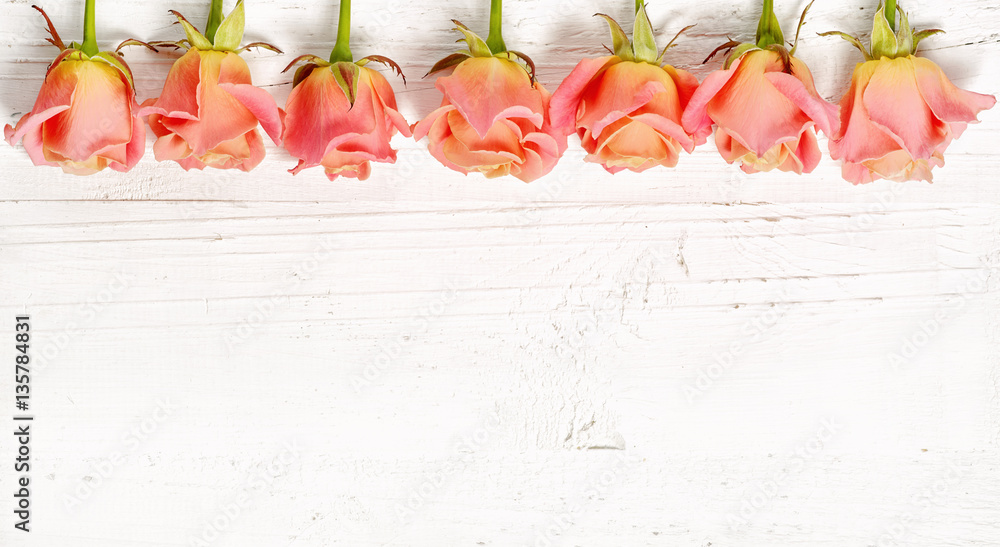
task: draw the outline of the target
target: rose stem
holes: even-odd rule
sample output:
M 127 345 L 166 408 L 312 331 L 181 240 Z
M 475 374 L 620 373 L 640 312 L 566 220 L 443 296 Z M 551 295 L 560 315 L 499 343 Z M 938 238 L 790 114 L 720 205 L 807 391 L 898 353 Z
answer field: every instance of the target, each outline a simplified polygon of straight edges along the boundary
M 507 51 L 502 35 L 502 0 L 491 0 L 490 32 L 486 42 L 492 53 L 497 54 Z
M 345 62 L 353 62 L 353 55 L 350 48 L 351 26 L 351 0 L 340 0 L 340 11 L 338 25 L 338 36 L 336 44 L 331 54 L 330 59 L 330 63 Z
M 96 37 L 95 8 L 95 0 L 86 0 L 85 8 L 84 29 L 84 39 L 80 49 L 88 56 L 93 56 L 99 54 L 99 48 L 97 44 Z

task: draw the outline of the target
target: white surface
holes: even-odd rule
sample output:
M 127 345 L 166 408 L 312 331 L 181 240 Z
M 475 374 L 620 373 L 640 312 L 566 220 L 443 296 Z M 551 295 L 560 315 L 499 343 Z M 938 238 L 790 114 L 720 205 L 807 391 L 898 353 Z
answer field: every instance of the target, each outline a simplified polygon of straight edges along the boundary
M 10 493 L 0 497 L 0 545 L 92 547 L 197 545 L 197 537 L 214 546 L 493 546 L 1000 545 L 1000 184 L 1000 112 L 993 110 L 952 147 L 935 184 L 849 186 L 828 157 L 812 176 L 744 176 L 705 146 L 672 170 L 611 177 L 584 163 L 576 141 L 553 175 L 533 184 L 462 177 L 438 166 L 418 144 L 399 139 L 400 163 L 378 167 L 368 183 L 329 183 L 320 172 L 286 175 L 294 161 L 276 149 L 255 173 L 190 173 L 148 157 L 133 173 L 79 178 L 32 166 L 23 150 L 0 145 L 0 340 L 9 340 L 15 314 L 28 311 L 35 328 L 33 533 L 14 532 Z M 411 81 L 398 100 L 409 122 L 429 112 L 439 100 L 425 68 L 454 48 L 451 17 L 485 31 L 487 1 L 418 2 L 357 2 L 355 52 L 388 54 L 402 64 Z M 627 20 L 631 2 L 507 0 L 507 43 L 534 56 L 551 91 L 580 57 L 600 55 L 606 26 L 589 15 L 600 10 Z M 916 26 L 946 28 L 924 50 L 961 86 L 984 93 L 1000 92 L 998 6 L 965 2 L 906 2 Z M 330 50 L 337 5 L 249 0 L 247 38 L 282 46 L 287 55 L 247 55 L 256 78 L 283 103 L 290 87 L 279 71 L 293 56 Z M 43 47 L 42 21 L 27 2 L 3 0 L 0 24 L 0 122 L 13 122 L 29 108 L 55 48 Z M 670 59 L 702 76 L 717 66 L 696 64 L 728 34 L 746 39 L 755 27 L 756 2 L 655 2 L 650 14 L 664 41 L 683 25 L 699 23 Z M 863 32 L 870 24 L 872 2 L 820 2 L 815 7 L 800 50 L 825 96 L 835 101 L 845 89 L 858 52 L 841 40 L 814 36 L 825 29 Z M 99 2 L 101 43 L 178 38 L 168 7 L 202 24 L 209 2 L 133 3 Z M 156 95 L 173 58 L 129 50 L 142 98 Z M 44 4 L 66 39 L 79 39 L 82 1 Z M 9 436 L 0 455 L 0 492 L 13 492 Z M 803 3 L 778 2 L 787 33 Z M 5 372 L 0 419 L 10 417 L 12 389 Z

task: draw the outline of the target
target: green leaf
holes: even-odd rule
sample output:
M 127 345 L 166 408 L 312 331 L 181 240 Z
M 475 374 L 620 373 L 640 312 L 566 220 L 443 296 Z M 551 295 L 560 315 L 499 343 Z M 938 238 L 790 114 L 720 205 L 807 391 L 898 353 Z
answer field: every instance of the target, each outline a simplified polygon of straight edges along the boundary
M 353 108 L 353 106 L 357 98 L 357 90 L 361 71 L 359 67 L 352 62 L 340 62 L 334 64 L 330 67 L 338 84 L 344 92 Z
M 876 13 L 874 25 L 871 40 L 871 52 L 874 59 L 879 59 L 882 57 L 895 58 L 898 51 L 898 40 L 885 15 L 885 9 L 883 5 Z
M 637 61 L 641 61 L 651 63 L 655 63 L 658 56 L 658 49 L 656 45 L 654 33 L 649 20 L 644 6 L 637 12 L 634 25 L 632 50 Z
M 635 57 L 632 47 L 627 35 L 622 27 L 611 17 L 605 14 L 598 13 L 594 16 L 604 18 L 608 23 L 612 34 L 613 44 L 613 53 L 620 58 L 627 61 L 634 61 Z
M 472 56 L 479 57 L 492 57 L 493 53 L 485 41 L 470 29 L 457 20 L 453 20 L 456 26 L 456 29 L 463 33 L 465 37 L 464 40 L 468 46 Z
M 213 44 L 191 24 L 178 12 L 174 10 L 169 11 L 178 18 L 178 22 L 182 25 L 187 36 L 188 41 L 192 47 L 202 50 L 209 50 L 213 49 Z
M 222 51 L 234 51 L 238 49 L 243 39 L 245 27 L 245 12 L 243 0 L 239 0 L 233 11 L 224 19 L 216 33 L 214 44 L 214 49 Z

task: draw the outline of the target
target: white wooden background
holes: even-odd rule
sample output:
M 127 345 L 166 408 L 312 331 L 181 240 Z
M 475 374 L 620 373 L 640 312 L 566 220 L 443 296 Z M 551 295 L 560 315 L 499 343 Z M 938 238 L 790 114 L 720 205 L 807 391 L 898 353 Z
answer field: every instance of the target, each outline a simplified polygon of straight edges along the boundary
M 848 185 L 828 158 L 814 174 L 744 176 L 706 145 L 675 169 L 611 176 L 585 163 L 576 140 L 554 174 L 533 184 L 458 176 L 435 163 L 421 145 L 399 138 L 400 163 L 377 167 L 369 182 L 328 182 L 318 170 L 290 177 L 294 160 L 276 149 L 255 173 L 191 172 L 147 158 L 134 172 L 79 178 L 32 166 L 23 149 L 0 145 L 0 337 L 5 364 L 13 353 L 13 317 L 30 312 L 34 331 L 33 533 L 13 531 L 12 436 L 0 444 L 0 545 L 76 547 L 161 546 L 745 546 L 999 545 L 1000 534 L 1000 110 L 993 110 L 952 146 L 935 183 Z M 403 115 L 412 123 L 440 102 L 432 81 L 419 79 L 432 62 L 454 50 L 451 17 L 486 33 L 487 1 L 356 1 L 354 51 L 393 56 L 410 76 L 406 89 L 394 78 Z M 596 11 L 629 20 L 632 1 L 508 0 L 506 41 L 538 61 L 541 81 L 552 91 L 580 57 L 600 55 L 608 34 Z M 915 26 L 946 28 L 923 49 L 963 88 L 1000 93 L 1000 7 L 994 2 L 905 2 Z M 256 81 L 284 103 L 291 78 L 278 72 L 294 55 L 329 52 L 335 31 L 337 3 L 247 0 L 247 41 L 270 40 L 287 54 L 247 54 Z M 43 44 L 43 21 L 26 0 L 1 0 L 0 123 L 12 123 L 31 107 L 54 49 Z M 663 42 L 684 25 L 698 23 L 669 59 L 703 77 L 719 63 L 698 64 L 726 35 L 749 39 L 760 7 L 754 2 L 656 0 L 649 10 Z M 799 56 L 812 66 L 821 94 L 838 100 L 859 54 L 842 40 L 815 36 L 826 29 L 866 33 L 874 2 L 818 0 L 804 34 Z M 152 41 L 179 38 L 169 7 L 204 25 L 208 1 L 172 0 L 168 3 L 99 1 L 99 38 L 105 47 L 131 36 Z M 130 49 L 140 100 L 157 95 L 174 57 Z M 81 38 L 82 2 L 43 1 L 65 40 Z M 10 419 L 13 390 L 8 370 L 0 383 L 1 419 Z M 777 2 L 788 36 L 804 2 Z

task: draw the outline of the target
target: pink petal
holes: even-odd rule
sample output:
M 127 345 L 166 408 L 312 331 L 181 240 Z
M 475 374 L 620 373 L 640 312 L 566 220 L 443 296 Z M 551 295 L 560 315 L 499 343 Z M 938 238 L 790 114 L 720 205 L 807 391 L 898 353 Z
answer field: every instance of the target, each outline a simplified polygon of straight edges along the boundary
M 979 113 L 992 108 L 996 103 L 996 98 L 991 95 L 985 95 L 960 89 L 953 84 L 936 64 L 926 58 L 912 57 L 917 85 L 922 96 L 936 117 L 945 122 L 957 122 L 968 123 L 975 122 Z
M 736 74 L 720 92 L 708 103 L 707 112 L 713 121 L 760 158 L 777 144 L 796 140 L 801 132 L 804 125 L 810 121 L 806 114 L 774 87 L 765 75 L 765 71 L 780 63 L 777 52 L 757 50 L 744 55 L 743 62 L 734 68 Z
M 570 74 L 562 82 L 553 95 L 550 107 L 550 117 L 552 125 L 569 134 L 575 131 L 577 117 L 581 100 L 585 91 L 599 73 L 612 65 L 622 61 L 616 56 L 608 56 L 596 59 L 585 59 L 579 62 Z
M 899 144 L 882 129 L 871 122 L 863 100 L 864 92 L 877 68 L 879 61 L 869 61 L 857 65 L 853 74 L 851 88 L 841 101 L 841 115 L 842 121 L 839 131 L 831 138 L 829 146 L 832 159 L 842 159 L 849 163 L 859 164 L 864 161 L 882 157 L 900 148 Z M 849 182 L 859 183 L 863 177 L 858 176 L 855 168 L 845 169 L 845 178 L 849 175 Z
M 394 90 L 382 74 L 376 71 L 366 68 L 362 68 L 364 74 L 368 74 L 376 99 L 380 102 L 384 112 L 392 124 L 403 136 L 408 138 L 412 136 L 410 128 L 405 119 L 398 111 Z
M 248 84 L 231 84 L 223 83 L 218 86 L 234 97 L 256 117 L 275 145 L 281 146 L 282 123 L 279 110 L 275 100 L 267 91 Z
M 890 59 L 884 58 L 877 63 L 876 70 L 863 94 L 863 101 L 872 122 L 884 130 L 915 159 L 925 159 L 930 157 L 937 147 L 948 135 L 948 126 L 937 118 L 927 105 L 918 89 L 911 58 L 902 58 Z
M 541 99 L 524 68 L 514 61 L 493 57 L 469 58 L 458 65 L 450 76 L 438 78 L 436 86 L 481 136 L 485 136 L 494 123 L 502 118 L 517 117 L 529 118 L 538 128 L 544 124 L 544 111 Z
M 790 100 L 810 118 L 826 135 L 834 135 L 839 129 L 839 108 L 818 97 L 811 94 L 801 80 L 792 75 L 781 72 L 769 72 L 764 75 L 778 91 Z
M 421 140 L 429 134 L 435 124 L 440 118 L 445 117 L 450 112 L 456 109 L 452 104 L 446 104 L 431 112 L 426 118 L 415 124 L 412 129 L 413 133 L 413 138 L 417 141 Z
M 745 57 L 738 58 L 728 70 L 718 70 L 710 74 L 702 83 L 691 97 L 682 117 L 682 125 L 689 134 L 695 135 L 706 134 L 714 123 L 707 110 L 709 104 L 715 97 L 730 81 L 736 74 L 736 70 L 740 65 Z

